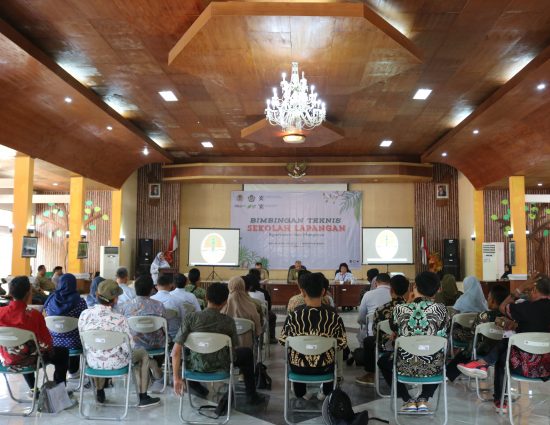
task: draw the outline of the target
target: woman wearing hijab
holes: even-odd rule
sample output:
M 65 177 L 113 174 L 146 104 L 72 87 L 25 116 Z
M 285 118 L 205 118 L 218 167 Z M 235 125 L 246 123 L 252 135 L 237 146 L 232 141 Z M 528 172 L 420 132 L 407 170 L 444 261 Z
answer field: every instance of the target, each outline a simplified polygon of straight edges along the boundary
M 457 300 L 462 294 L 457 287 L 456 280 L 454 276 L 450 274 L 446 274 L 443 278 L 441 282 L 441 290 L 435 296 L 435 302 L 443 304 L 446 306 L 453 306 Z
M 159 252 L 156 256 L 151 265 L 150 270 L 151 275 L 153 279 L 154 284 L 156 285 L 157 283 L 159 273 L 159 269 L 164 268 L 170 268 L 170 265 L 166 260 L 164 256 L 163 252 Z
M 256 336 L 260 336 L 262 332 L 262 328 L 260 318 L 255 305 L 246 291 L 244 280 L 240 277 L 234 277 L 228 282 L 229 296 L 227 302 L 221 311 L 223 313 L 233 318 L 241 318 L 251 320 L 255 325 L 255 330 Z M 249 332 L 239 336 L 240 346 L 253 348 L 253 341 L 251 333 Z
M 96 276 L 92 281 L 91 287 L 90 288 L 90 292 L 86 298 L 86 303 L 88 308 L 90 308 L 97 304 L 97 300 L 96 295 L 98 287 L 101 282 L 105 280 L 102 276 Z
M 469 276 L 464 279 L 464 294 L 459 297 L 453 307 L 455 310 L 461 313 L 468 313 L 472 312 L 480 313 L 488 310 L 488 305 L 482 290 L 479 280 L 473 276 Z
M 48 296 L 44 304 L 44 311 L 47 316 L 61 316 L 79 318 L 81 313 L 87 308 L 86 301 L 81 297 L 77 291 L 76 279 L 73 274 L 68 273 L 60 276 L 56 290 Z M 53 346 L 60 346 L 70 349 L 82 349 L 78 328 L 70 332 L 61 334 L 50 331 L 53 341 Z M 69 378 L 74 379 L 79 377 L 78 371 L 80 365 L 79 356 L 71 356 L 69 359 Z

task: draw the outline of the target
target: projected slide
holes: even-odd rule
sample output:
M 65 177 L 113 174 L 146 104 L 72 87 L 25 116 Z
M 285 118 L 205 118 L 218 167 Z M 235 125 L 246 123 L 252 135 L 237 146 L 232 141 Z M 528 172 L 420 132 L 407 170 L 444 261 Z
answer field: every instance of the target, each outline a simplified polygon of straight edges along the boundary
M 363 264 L 413 264 L 413 247 L 412 228 L 362 228 L 362 250 Z
M 240 229 L 212 229 L 196 228 L 190 229 L 189 240 L 189 265 L 198 266 L 196 265 L 209 266 L 238 266 L 239 258 L 239 249 Z

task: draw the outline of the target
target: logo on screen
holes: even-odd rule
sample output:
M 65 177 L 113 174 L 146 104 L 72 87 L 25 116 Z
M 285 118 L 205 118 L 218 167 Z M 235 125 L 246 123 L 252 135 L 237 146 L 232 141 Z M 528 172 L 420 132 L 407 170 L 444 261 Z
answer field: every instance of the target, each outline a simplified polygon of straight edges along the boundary
M 236 198 L 236 199 L 238 202 L 242 202 L 243 200 L 243 196 L 240 194 L 238 194 Z
M 248 201 L 250 202 L 254 202 L 255 200 L 255 196 L 253 195 L 249 195 L 248 197 Z
M 376 239 L 375 244 L 376 251 L 380 258 L 386 260 L 390 260 L 397 254 L 399 246 L 399 242 L 397 236 L 393 231 L 389 230 L 384 230 L 379 233 Z
M 221 261 L 224 257 L 226 253 L 226 242 L 220 234 L 216 233 L 208 233 L 204 238 L 201 243 L 201 254 L 206 263 L 215 264 Z

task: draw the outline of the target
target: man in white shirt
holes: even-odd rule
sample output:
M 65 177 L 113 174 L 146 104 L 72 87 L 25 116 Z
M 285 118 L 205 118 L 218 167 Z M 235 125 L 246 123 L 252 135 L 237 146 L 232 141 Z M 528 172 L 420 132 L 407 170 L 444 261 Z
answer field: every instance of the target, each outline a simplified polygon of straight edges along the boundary
M 194 306 L 195 311 L 201 311 L 201 308 L 196 296 L 192 293 L 184 289 L 187 283 L 187 279 L 186 276 L 180 273 L 176 273 L 173 278 L 173 282 L 175 286 L 174 290 L 170 292 L 170 296 L 175 299 L 178 303 L 182 304 L 190 304 Z
M 168 333 L 171 339 L 173 340 L 177 334 L 186 311 L 181 302 L 172 297 L 170 292 L 172 289 L 172 279 L 170 275 L 160 275 L 157 280 L 157 289 L 158 291 L 155 295 L 151 296 L 151 299 L 161 302 L 164 306 L 166 310 L 172 310 L 177 312 L 177 317 L 168 318 Z
M 126 302 L 136 297 L 135 289 L 128 287 L 128 270 L 124 267 L 119 267 L 116 272 L 116 281 L 124 293 L 118 297 L 118 305 L 124 304 Z
M 390 276 L 386 273 L 381 273 L 376 277 L 377 285 L 376 289 L 366 292 L 362 298 L 359 310 L 358 323 L 364 325 L 362 330 L 358 334 L 357 338 L 361 345 L 366 336 L 373 335 L 372 328 L 372 319 L 376 309 L 391 301 Z

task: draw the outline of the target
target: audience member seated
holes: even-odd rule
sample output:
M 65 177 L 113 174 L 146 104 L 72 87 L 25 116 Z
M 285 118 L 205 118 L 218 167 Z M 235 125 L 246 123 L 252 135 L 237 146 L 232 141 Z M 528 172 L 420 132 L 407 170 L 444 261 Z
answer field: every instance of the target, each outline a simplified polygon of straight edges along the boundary
M 306 270 L 306 269 L 302 264 L 300 260 L 296 260 L 294 264 L 295 265 L 290 266 L 288 273 L 287 282 L 288 283 L 292 283 L 297 284 L 298 282 L 299 274 L 301 270 Z
M 550 277 L 543 275 L 534 275 L 513 292 L 501 303 L 499 310 L 507 319 L 516 322 L 516 333 L 533 332 L 549 332 L 550 326 Z M 509 400 L 505 400 L 504 405 L 500 405 L 503 388 L 504 373 L 508 344 L 508 339 L 504 338 L 487 355 L 465 365 L 457 366 L 461 372 L 470 377 L 486 378 L 488 365 L 495 365 L 494 384 L 494 404 L 498 412 L 501 406 L 506 413 Z M 537 378 L 550 379 L 550 355 L 533 355 L 513 347 L 510 356 L 510 367 L 512 373 L 530 378 Z M 518 302 L 519 299 L 527 295 L 528 301 Z
M 322 273 L 309 273 L 305 278 L 300 289 L 305 300 L 305 305 L 299 306 L 287 316 L 279 338 L 280 343 L 284 345 L 288 337 L 312 335 L 337 339 L 337 346 L 339 350 L 347 349 L 347 340 L 346 331 L 342 319 L 335 311 L 323 305 L 322 298 L 325 293 L 324 283 L 326 279 Z M 291 351 L 288 359 L 291 370 L 296 373 L 311 375 L 333 373 L 337 354 L 331 350 L 321 356 L 307 356 Z M 294 393 L 297 398 L 296 408 L 302 408 L 304 404 L 304 398 L 307 388 L 305 383 L 299 383 L 293 382 Z M 317 395 L 318 399 L 322 400 L 333 390 L 333 382 L 323 384 L 322 390 Z
M 136 293 L 134 289 L 128 286 L 129 274 L 127 268 L 123 267 L 119 267 L 116 272 L 116 280 L 121 290 L 122 288 L 123 293 L 118 299 L 117 304 L 119 306 L 127 302 L 136 297 Z
M 194 295 L 197 299 L 202 309 L 204 309 L 206 305 L 206 291 L 198 285 L 200 282 L 200 270 L 196 268 L 191 268 L 188 273 L 188 283 L 185 287 L 185 290 L 189 292 Z
M 269 279 L 269 272 L 267 269 L 263 268 L 263 264 L 260 262 L 256 262 L 255 265 L 255 269 L 259 271 L 260 273 L 260 283 L 267 283 Z
M 106 279 L 100 276 L 96 276 L 92 281 L 90 289 L 90 293 L 87 295 L 86 299 L 86 303 L 89 309 L 98 303 L 97 298 L 97 290 L 100 283 Z
M 454 306 L 457 300 L 462 294 L 458 289 L 455 277 L 451 274 L 447 274 L 442 277 L 441 283 L 441 287 L 440 291 L 436 295 L 434 301 L 451 307 Z
M 240 318 L 249 320 L 253 322 L 255 326 L 255 336 L 258 337 L 262 334 L 262 326 L 260 316 L 253 301 L 245 289 L 245 285 L 244 280 L 240 277 L 234 277 L 228 282 L 229 295 L 226 305 L 221 309 L 221 313 L 225 314 L 234 319 Z M 239 346 L 254 348 L 254 343 L 253 336 L 250 332 L 239 336 Z
M 85 300 L 81 298 L 76 288 L 77 286 L 76 277 L 72 274 L 65 274 L 60 277 L 56 290 L 47 299 L 44 304 L 44 312 L 46 316 L 62 316 L 75 318 L 79 318 L 81 314 L 87 307 Z M 50 331 L 53 341 L 54 346 L 65 347 L 69 350 L 73 349 L 79 351 L 82 347 L 78 329 L 65 333 L 58 333 Z M 74 379 L 79 379 L 80 356 L 73 356 L 69 358 L 69 378 Z
M 53 270 L 53 274 L 51 279 L 54 284 L 57 285 L 60 278 L 63 274 L 63 268 L 60 266 L 55 266 Z
M 254 280 L 252 287 L 263 294 L 265 299 L 267 303 L 269 324 L 270 343 L 277 343 L 277 339 L 275 335 L 276 320 L 277 320 L 276 314 L 272 310 L 272 302 L 271 297 L 268 291 L 261 286 L 261 270 L 256 268 L 249 270 L 249 275 L 253 276 Z
M 69 360 L 69 353 L 67 347 L 54 346 L 51 334 L 48 330 L 43 316 L 36 309 L 27 309 L 27 305 L 31 304 L 33 296 L 29 279 L 25 276 L 19 276 L 12 279 L 9 284 L 9 294 L 13 298 L 8 306 L 0 308 L 0 327 L 12 327 L 34 332 L 44 363 L 54 365 L 54 382 L 59 383 L 65 383 Z M 31 340 L 20 346 L 8 349 L 0 348 L 0 361 L 2 365 L 14 370 L 20 370 L 30 366 L 35 366 L 37 359 L 37 348 Z M 33 389 L 35 384 L 35 374 L 23 374 L 29 388 Z
M 395 306 L 405 303 L 407 298 L 407 294 L 409 290 L 409 281 L 404 275 L 396 275 L 390 279 L 391 297 L 391 301 L 376 309 L 373 319 L 373 336 L 368 336 L 363 339 L 364 359 L 364 367 L 366 374 L 356 379 L 355 382 L 361 385 L 371 386 L 374 385 L 375 362 L 378 360 L 375 357 L 375 347 L 377 335 L 377 324 L 385 320 L 389 320 L 392 317 Z M 380 353 L 389 352 L 393 351 L 393 340 L 391 335 L 383 333 L 380 338 L 380 345 L 379 349 Z
M 155 300 L 163 304 L 165 310 L 175 310 L 179 316 L 168 319 L 168 332 L 171 340 L 173 340 L 177 334 L 186 311 L 182 303 L 171 296 L 171 292 L 173 283 L 173 278 L 168 275 L 160 275 L 157 281 L 157 293 L 151 297 L 151 300 Z
M 254 304 L 259 315 L 260 315 L 262 325 L 266 319 L 265 314 L 267 311 L 267 304 L 255 298 L 249 297 L 249 298 Z M 250 296 L 250 289 L 253 283 L 256 279 L 256 277 L 251 275 L 241 276 L 241 277 L 244 282 L 245 286 L 245 290 Z
M 158 252 L 150 267 L 150 273 L 154 283 L 156 285 L 158 280 L 159 274 L 159 270 L 163 268 L 170 268 L 170 263 L 166 260 L 163 252 Z
M 475 328 L 479 325 L 484 323 L 495 322 L 496 319 L 503 316 L 499 309 L 500 305 L 509 296 L 509 291 L 504 285 L 494 285 L 490 290 L 488 297 L 488 306 L 489 310 L 478 314 L 473 324 L 472 328 L 475 333 Z M 460 375 L 460 371 L 457 366 L 470 361 L 473 350 L 473 337 L 468 347 L 456 354 L 452 361 L 447 366 L 447 378 L 452 382 Z M 480 335 L 478 338 L 478 343 L 475 351 L 481 356 L 486 356 L 497 345 L 499 341 L 487 338 Z
M 297 308 L 305 304 L 305 300 L 302 289 L 302 285 L 307 276 L 312 273 L 306 270 L 302 270 L 299 276 L 298 286 L 300 293 L 291 297 L 288 302 L 287 309 L 288 314 L 292 313 Z M 322 298 L 322 304 L 334 310 L 333 305 L 334 305 L 332 299 L 325 294 Z
M 348 266 L 346 263 L 341 263 L 338 270 L 335 275 L 334 280 L 337 283 L 351 284 L 355 283 L 355 279 Z
M 183 305 L 188 304 L 192 305 L 194 307 L 194 311 L 200 311 L 201 307 L 197 298 L 194 294 L 190 292 L 185 289 L 187 282 L 187 278 L 184 274 L 178 273 L 173 276 L 173 281 L 175 288 L 174 290 L 170 292 L 170 296 L 183 306 Z
M 361 346 L 365 337 L 373 335 L 372 328 L 372 319 L 376 309 L 391 301 L 390 276 L 386 273 L 382 273 L 377 276 L 377 288 L 369 291 L 364 295 L 359 308 L 359 312 L 357 322 L 363 326 L 358 335 L 358 340 Z
M 461 295 L 453 306 L 453 310 L 458 313 L 479 313 L 487 311 L 489 309 L 479 280 L 473 276 L 469 276 L 464 279 L 464 294 Z M 455 324 L 453 328 L 453 341 L 456 342 L 468 343 L 472 341 L 474 333 L 474 328 L 465 328 L 459 324 Z
M 439 303 L 434 303 L 433 299 L 440 286 L 439 279 L 435 273 L 429 272 L 422 272 L 416 277 L 410 302 L 394 306 L 393 314 L 390 318 L 390 327 L 396 333 L 397 337 L 421 335 L 436 336 L 447 338 L 450 327 L 450 319 L 446 307 Z M 403 352 L 393 353 L 397 356 L 397 367 L 400 374 L 418 377 L 428 377 L 442 374 L 444 353 L 438 353 L 433 356 L 404 356 Z M 430 409 L 428 402 L 437 389 L 438 384 L 423 385 L 421 393 L 417 399 L 411 398 L 405 384 L 397 382 L 396 393 L 404 402 L 401 412 L 426 412 Z M 392 384 L 393 357 L 389 356 L 383 356 L 378 360 L 378 364 L 388 385 Z
M 55 285 L 50 279 L 45 276 L 46 272 L 46 267 L 43 265 L 39 265 L 37 270 L 37 274 L 32 284 L 33 298 L 33 304 L 43 304 L 48 295 L 44 291 L 50 292 L 55 290 Z
M 134 348 L 135 342 L 131 335 L 126 317 L 114 311 L 112 307 L 117 304 L 118 298 L 124 292 L 114 280 L 104 280 L 99 284 L 97 292 L 97 304 L 93 307 L 84 311 L 79 318 L 79 333 L 95 330 L 122 332 L 129 335 L 131 347 L 123 346 L 114 348 L 110 350 L 88 350 L 86 359 L 87 365 L 93 368 L 110 369 L 119 369 L 124 367 L 131 361 L 133 365 L 133 369 L 136 386 L 139 392 L 139 398 L 138 409 L 159 404 L 161 399 L 150 397 L 147 393 L 149 382 L 149 357 L 145 349 Z M 98 403 L 105 403 L 105 394 L 104 390 L 105 378 L 94 378 L 96 393 L 96 399 Z M 130 347 L 132 353 L 130 358 Z
M 510 264 L 506 263 L 504 269 L 505 269 L 503 275 L 499 278 L 502 280 L 509 280 L 509 275 L 512 274 L 512 268 Z
M 373 268 L 368 270 L 367 271 L 367 280 L 370 286 L 366 287 L 363 288 L 360 295 L 359 302 L 360 303 L 361 302 L 363 298 L 365 293 L 369 291 L 371 289 L 375 289 L 376 285 L 375 286 L 376 278 L 379 274 L 379 270 L 377 268 Z
M 149 276 L 142 276 L 137 279 L 134 284 L 137 297 L 115 308 L 119 312 L 127 318 L 139 316 L 151 316 L 166 317 L 166 312 L 163 303 L 151 298 L 151 294 L 154 289 L 153 279 Z M 148 333 L 141 333 L 130 330 L 136 347 L 144 350 L 153 349 L 164 348 L 166 336 L 161 328 L 157 331 Z M 165 356 L 160 356 L 150 360 L 149 365 L 154 379 L 153 386 L 153 392 L 157 392 L 164 385 L 162 372 L 159 366 L 162 362 Z
M 258 300 L 265 304 L 267 308 L 267 301 L 265 297 L 265 295 L 260 289 L 260 280 L 256 273 L 250 273 L 249 271 L 250 281 L 251 283 L 248 292 L 250 297 Z
M 230 336 L 232 341 L 234 366 L 238 367 L 243 375 L 246 391 L 247 403 L 253 405 L 262 404 L 265 400 L 264 396 L 256 392 L 254 374 L 253 351 L 248 347 L 238 347 L 238 337 L 234 320 L 230 317 L 221 313 L 228 299 L 229 291 L 226 285 L 219 283 L 213 283 L 208 287 L 206 296 L 207 306 L 205 310 L 188 314 L 184 319 L 180 330 L 176 338 L 172 356 L 174 390 L 177 395 L 182 395 L 186 390 L 181 373 L 181 363 L 182 347 L 189 334 L 193 332 L 203 332 L 218 333 Z M 215 372 L 221 370 L 228 370 L 230 359 L 228 349 L 223 349 L 215 353 L 205 354 L 191 352 L 186 367 L 197 372 Z M 191 387 L 204 396 L 209 392 L 198 383 L 190 383 Z

